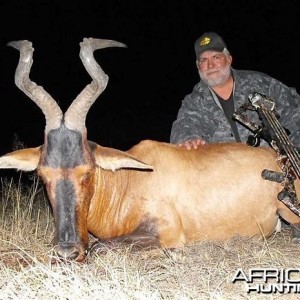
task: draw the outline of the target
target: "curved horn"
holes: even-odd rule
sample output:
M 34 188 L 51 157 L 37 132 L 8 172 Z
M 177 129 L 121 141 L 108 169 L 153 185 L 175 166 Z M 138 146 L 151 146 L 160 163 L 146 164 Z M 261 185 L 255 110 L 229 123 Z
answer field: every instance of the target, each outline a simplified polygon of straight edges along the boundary
M 13 41 L 6 44 L 20 51 L 20 57 L 18 65 L 16 69 L 15 76 L 15 83 L 18 87 L 21 90 L 38 105 L 44 114 L 46 119 L 46 123 L 45 132 L 49 132 L 49 130 L 54 129 L 60 126 L 63 115 L 61 109 L 53 98 L 40 86 L 39 86 L 34 82 L 30 80 L 29 75 L 33 61 L 32 57 L 33 55 L 34 48 L 32 47 L 32 43 L 26 40 L 22 40 L 18 41 Z
M 80 45 L 80 57 L 83 63 L 86 70 L 92 78 L 93 80 L 90 84 L 85 87 L 72 103 L 65 114 L 65 123 L 66 127 L 70 129 L 82 131 L 85 127 L 85 122 L 86 116 L 91 106 L 102 92 L 103 92 L 108 82 L 108 76 L 104 72 L 95 59 L 93 55 L 93 52 L 98 49 L 109 47 L 128 47 L 124 44 L 116 41 L 110 40 L 88 38 L 84 38 Z

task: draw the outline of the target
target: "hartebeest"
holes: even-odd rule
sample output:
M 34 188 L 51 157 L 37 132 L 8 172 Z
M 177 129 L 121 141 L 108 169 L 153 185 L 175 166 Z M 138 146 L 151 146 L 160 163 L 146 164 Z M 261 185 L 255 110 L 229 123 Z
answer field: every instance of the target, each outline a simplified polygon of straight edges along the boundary
M 94 58 L 94 50 L 106 47 L 124 47 L 125 45 L 116 41 L 86 38 L 80 44 L 80 57 L 92 80 L 75 99 L 64 114 L 54 99 L 41 87 L 30 80 L 29 75 L 32 63 L 33 49 L 31 42 L 25 40 L 8 43 L 20 51 L 20 57 L 15 76 L 16 85 L 41 108 L 46 118 L 45 137 L 44 143 L 41 147 L 24 149 L 8 153 L 0 158 L 0 168 L 13 168 L 26 171 L 37 170 L 45 185 L 53 210 L 56 232 L 55 237 L 56 253 L 63 258 L 83 261 L 88 248 L 89 232 L 103 242 L 132 243 L 142 246 L 154 245 L 169 248 L 181 247 L 190 241 L 203 240 L 227 240 L 235 235 L 248 236 L 255 238 L 267 237 L 274 232 L 280 216 L 292 224 L 300 222 L 300 218 L 276 198 L 282 188 L 280 184 L 262 179 L 261 173 L 264 169 L 280 171 L 276 161 L 276 154 L 271 148 L 256 148 L 240 143 L 229 143 L 209 144 L 190 151 L 175 145 L 147 140 L 141 142 L 126 152 L 100 146 L 88 140 L 85 124 L 86 116 L 91 106 L 107 85 L 108 78 Z

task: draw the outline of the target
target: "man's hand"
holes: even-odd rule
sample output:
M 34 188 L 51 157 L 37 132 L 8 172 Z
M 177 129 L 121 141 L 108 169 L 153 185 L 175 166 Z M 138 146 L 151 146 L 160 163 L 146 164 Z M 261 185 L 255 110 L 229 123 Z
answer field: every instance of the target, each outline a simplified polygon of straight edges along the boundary
M 184 147 L 188 149 L 189 150 L 193 149 L 197 149 L 199 147 L 197 146 L 202 146 L 206 144 L 206 141 L 201 139 L 196 139 L 192 140 L 188 140 L 184 142 L 179 144 L 180 147 Z

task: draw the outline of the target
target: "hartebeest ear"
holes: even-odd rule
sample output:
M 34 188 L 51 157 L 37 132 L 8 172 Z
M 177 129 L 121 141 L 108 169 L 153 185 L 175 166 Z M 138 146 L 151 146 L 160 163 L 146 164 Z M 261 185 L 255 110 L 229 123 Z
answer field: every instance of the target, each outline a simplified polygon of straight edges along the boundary
M 41 152 L 41 145 L 40 147 L 32 148 L 28 148 L 14 151 L 7 154 L 1 157 L 0 158 L 0 169 L 15 169 L 25 171 L 32 171 L 36 169 L 40 160 Z
M 118 169 L 124 168 L 128 168 L 143 169 L 153 170 L 153 166 L 146 164 L 142 162 L 125 152 L 118 150 L 112 148 L 104 147 L 94 144 L 92 152 L 93 151 L 96 163 L 100 167 L 104 169 L 114 171 Z

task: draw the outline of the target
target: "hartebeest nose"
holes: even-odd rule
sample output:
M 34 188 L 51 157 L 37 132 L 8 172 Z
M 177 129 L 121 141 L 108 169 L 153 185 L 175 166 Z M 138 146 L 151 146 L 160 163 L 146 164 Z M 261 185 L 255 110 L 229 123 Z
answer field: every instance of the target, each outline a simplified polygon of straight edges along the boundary
M 56 254 L 60 259 L 65 260 L 70 260 L 80 262 L 84 261 L 85 258 L 87 253 L 87 249 L 82 245 L 74 244 L 73 242 L 72 244 L 68 243 L 59 243 L 55 248 L 54 250 Z

